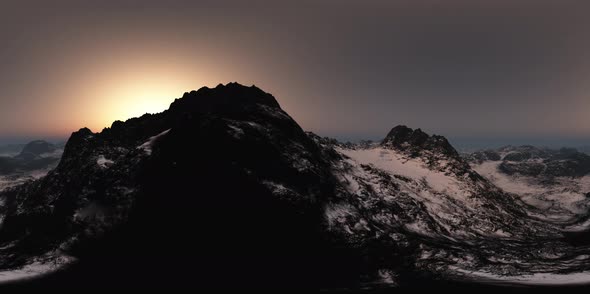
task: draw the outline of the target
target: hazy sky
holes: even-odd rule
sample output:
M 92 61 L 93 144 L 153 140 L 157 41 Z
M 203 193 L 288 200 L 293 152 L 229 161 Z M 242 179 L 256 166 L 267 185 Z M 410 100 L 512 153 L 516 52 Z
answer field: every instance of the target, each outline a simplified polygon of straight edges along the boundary
M 282 106 L 306 129 L 323 135 L 344 138 L 381 138 L 393 125 L 404 124 L 455 138 L 561 138 L 584 140 L 590 137 L 590 57 L 590 19 L 585 1 L 323 1 L 169 1 L 4 1 L 0 6 L 0 138 L 65 136 L 85 125 L 97 132 L 115 120 L 163 110 L 185 91 L 235 81 L 248 85 L 254 84 L 275 95 Z

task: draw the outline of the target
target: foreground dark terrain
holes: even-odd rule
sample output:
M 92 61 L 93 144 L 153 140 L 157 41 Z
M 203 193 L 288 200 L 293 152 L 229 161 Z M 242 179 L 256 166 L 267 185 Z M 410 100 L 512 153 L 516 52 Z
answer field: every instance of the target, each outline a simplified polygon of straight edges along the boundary
M 345 144 L 304 132 L 294 120 L 281 109 L 274 97 L 257 88 L 232 83 L 186 93 L 164 112 L 116 122 L 98 134 L 83 128 L 69 138 L 58 166 L 42 178 L 6 188 L 0 193 L 2 221 L 0 229 L 0 269 L 7 287 L 82 286 L 118 286 L 269 287 L 323 289 L 386 290 L 392 287 L 456 287 L 479 288 L 535 286 L 583 287 L 590 282 L 590 156 L 569 149 L 551 150 L 529 146 L 509 147 L 461 155 L 442 137 L 401 126 L 394 127 L 380 143 Z

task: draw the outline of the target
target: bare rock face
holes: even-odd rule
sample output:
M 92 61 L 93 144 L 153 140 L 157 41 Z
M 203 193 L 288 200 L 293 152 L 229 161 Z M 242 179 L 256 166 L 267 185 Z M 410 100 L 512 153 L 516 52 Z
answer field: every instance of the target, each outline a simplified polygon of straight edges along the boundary
M 427 134 L 420 129 L 412 129 L 402 125 L 400 125 L 393 128 L 387 135 L 381 144 L 383 145 L 410 152 L 413 156 L 417 156 L 426 151 L 434 152 L 457 158 L 459 155 L 455 149 L 451 145 L 446 138 L 436 135 L 431 136 Z

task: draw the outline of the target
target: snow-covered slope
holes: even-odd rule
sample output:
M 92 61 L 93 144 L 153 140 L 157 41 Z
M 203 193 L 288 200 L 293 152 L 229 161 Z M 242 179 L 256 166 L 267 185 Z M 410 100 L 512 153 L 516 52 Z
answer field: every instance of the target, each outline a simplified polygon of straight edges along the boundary
M 589 283 L 590 279 L 588 259 L 590 252 L 586 246 L 573 246 L 564 235 L 562 224 L 542 216 L 533 204 L 538 204 L 540 197 L 534 187 L 505 178 L 495 178 L 488 173 L 490 167 L 486 161 L 471 168 L 442 137 L 425 135 L 419 130 L 396 127 L 381 144 L 364 145 L 339 144 L 325 140 L 317 140 L 326 148 L 334 148 L 341 158 L 334 161 L 333 170 L 342 186 L 341 193 L 327 205 L 325 213 L 330 230 L 337 232 L 355 246 L 366 246 L 366 239 L 389 240 L 397 245 L 396 250 L 411 252 L 407 255 L 414 267 L 438 276 L 482 282 L 536 284 Z M 560 191 L 562 196 L 570 196 L 557 207 L 553 216 L 583 213 L 585 205 L 580 193 Z M 373 283 L 382 279 L 382 273 L 397 270 L 395 265 L 386 263 L 376 270 Z M 531 198 L 526 198 L 514 191 L 529 193 Z M 581 183 L 578 190 L 585 189 Z M 395 275 L 388 275 L 395 281 Z
M 42 178 L 0 191 L 0 279 L 26 278 L 49 271 L 77 259 L 76 271 L 57 274 L 60 283 L 131 285 L 148 281 L 164 286 L 175 285 L 223 287 L 229 284 L 257 287 L 299 287 L 333 289 L 390 286 L 419 286 L 424 282 L 453 279 L 487 282 L 536 284 L 590 282 L 590 254 L 585 202 L 586 178 L 580 175 L 586 168 L 586 157 L 566 150 L 555 153 L 530 149 L 490 151 L 463 159 L 445 138 L 402 126 L 394 127 L 380 143 L 345 144 L 304 132 L 271 95 L 259 89 L 232 83 L 185 93 L 164 112 L 116 122 L 98 134 L 84 128 L 71 135 L 59 165 Z
M 447 169 L 448 160 L 439 161 L 437 168 L 430 168 L 421 157 L 412 158 L 398 151 L 379 146 L 374 148 L 353 150 L 337 148 L 337 151 L 347 157 L 343 163 L 341 176 L 351 193 L 358 196 L 368 195 L 378 199 L 368 199 L 372 201 L 380 199 L 394 203 L 416 203 L 414 209 L 404 208 L 402 210 L 411 222 L 402 222 L 404 228 L 418 234 L 430 236 L 436 235 L 452 238 L 469 238 L 479 236 L 489 236 L 510 237 L 514 234 L 529 233 L 528 228 L 519 228 L 519 224 L 502 222 L 502 217 L 514 218 L 515 214 L 521 212 L 517 206 L 510 206 L 514 201 L 511 196 L 502 193 L 483 179 L 472 179 L 468 173 L 458 175 Z M 477 218 L 478 222 L 465 222 L 470 218 Z
M 480 164 L 474 164 L 473 169 L 491 181 L 497 186 L 505 191 L 518 196 L 523 202 L 527 204 L 527 212 L 534 217 L 552 223 L 562 225 L 565 230 L 581 230 L 590 228 L 590 224 L 584 225 L 584 221 L 587 219 L 590 209 L 590 175 L 579 177 L 554 177 L 549 181 L 545 181 L 537 177 L 516 174 L 510 175 L 502 172 L 500 167 L 501 161 L 486 161 Z

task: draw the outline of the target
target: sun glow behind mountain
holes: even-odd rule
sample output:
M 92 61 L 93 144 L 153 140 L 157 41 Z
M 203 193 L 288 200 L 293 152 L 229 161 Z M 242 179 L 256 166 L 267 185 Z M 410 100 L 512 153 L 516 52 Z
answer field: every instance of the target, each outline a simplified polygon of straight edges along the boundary
M 124 120 L 134 117 L 138 117 L 147 113 L 158 113 L 167 109 L 175 97 L 180 97 L 183 92 L 189 91 L 192 88 L 188 85 L 177 84 L 170 81 L 156 82 L 150 82 L 148 81 L 115 86 L 105 93 L 105 101 L 108 110 L 99 115 L 100 119 L 105 121 L 102 126 L 116 120 Z
M 110 126 L 113 121 L 119 120 L 124 121 L 130 118 L 142 116 L 147 113 L 158 113 L 167 109 L 172 101 L 176 98 L 181 97 L 183 93 L 192 90 L 198 82 L 192 82 L 181 78 L 182 75 L 159 76 L 146 76 L 133 79 L 112 79 L 112 81 L 102 84 L 92 96 L 91 103 L 87 103 L 86 114 L 80 113 L 78 120 L 84 121 L 88 127 L 94 131 L 100 131 L 102 128 Z
M 69 78 L 73 80 L 68 87 L 60 89 L 58 99 L 70 102 L 64 105 L 70 109 L 68 117 L 60 117 L 58 133 L 69 133 L 81 127 L 87 127 L 96 133 L 104 128 L 111 126 L 112 122 L 118 120 L 122 121 L 148 113 L 158 113 L 167 109 L 175 98 L 179 98 L 186 92 L 197 89 L 203 86 L 216 86 L 220 78 L 217 72 L 211 70 L 205 78 L 199 69 L 209 67 L 208 63 L 195 58 L 184 57 L 174 60 L 160 58 L 164 54 L 159 50 L 155 50 L 149 54 L 139 54 L 135 55 L 126 53 L 101 57 L 101 62 L 93 62 L 88 66 L 82 65 L 77 67 L 81 74 Z
M 83 126 L 98 131 L 117 120 L 165 110 L 173 99 L 187 91 L 234 81 L 263 88 L 280 99 L 279 103 L 308 131 L 349 140 L 378 139 L 391 124 L 415 125 L 434 133 L 463 138 L 570 138 L 585 141 L 590 131 L 587 119 L 590 66 L 587 56 L 590 46 L 586 6 L 557 3 L 543 5 L 536 1 L 454 1 L 419 3 L 415 1 L 342 1 L 315 3 L 262 1 L 255 3 L 240 1 L 171 1 L 125 1 L 114 3 L 71 1 L 59 4 L 53 2 L 26 6 L 17 2 L 2 9 L 0 35 L 6 46 L 0 47 L 0 138 L 25 137 L 66 137 Z

